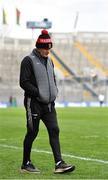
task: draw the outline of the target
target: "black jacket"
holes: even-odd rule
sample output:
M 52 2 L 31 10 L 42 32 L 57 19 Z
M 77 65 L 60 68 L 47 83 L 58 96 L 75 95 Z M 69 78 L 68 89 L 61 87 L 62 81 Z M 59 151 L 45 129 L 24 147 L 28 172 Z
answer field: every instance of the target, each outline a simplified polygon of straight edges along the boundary
M 34 74 L 32 67 L 31 60 L 29 56 L 28 56 L 24 57 L 24 58 L 21 63 L 20 72 L 20 86 L 25 92 L 25 96 L 32 97 L 36 97 L 38 94 L 36 82 Z M 32 51 L 35 53 L 35 50 Z
M 25 91 L 24 95 L 28 97 L 35 97 L 35 99 L 38 95 L 38 90 L 35 78 L 34 73 L 32 66 L 30 57 L 28 56 L 24 57 L 24 58 L 21 63 L 20 72 L 20 87 Z M 39 54 L 40 53 L 36 51 L 36 49 L 33 50 L 34 55 L 41 57 L 39 58 L 42 59 L 44 58 Z M 47 61 L 47 60 L 46 57 L 44 61 L 43 60 L 45 66 Z M 55 82 L 56 84 L 55 75 L 54 77 Z

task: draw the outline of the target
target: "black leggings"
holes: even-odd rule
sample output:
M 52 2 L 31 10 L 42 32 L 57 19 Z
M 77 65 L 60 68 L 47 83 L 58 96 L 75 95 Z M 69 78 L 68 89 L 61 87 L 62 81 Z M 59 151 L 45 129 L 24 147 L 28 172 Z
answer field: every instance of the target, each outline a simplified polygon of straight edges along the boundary
M 54 157 L 55 163 L 61 160 L 62 160 L 61 155 L 59 139 L 59 129 L 57 121 L 56 111 L 54 105 L 55 104 L 50 104 L 50 106 L 42 104 L 31 98 L 25 98 L 24 103 L 26 109 L 27 125 L 27 133 L 24 140 L 23 149 L 23 164 L 26 164 L 27 161 L 30 161 L 30 157 L 32 145 L 35 138 L 36 138 L 39 131 L 39 127 L 40 119 L 42 120 L 46 127 L 49 135 L 49 140 L 52 150 Z

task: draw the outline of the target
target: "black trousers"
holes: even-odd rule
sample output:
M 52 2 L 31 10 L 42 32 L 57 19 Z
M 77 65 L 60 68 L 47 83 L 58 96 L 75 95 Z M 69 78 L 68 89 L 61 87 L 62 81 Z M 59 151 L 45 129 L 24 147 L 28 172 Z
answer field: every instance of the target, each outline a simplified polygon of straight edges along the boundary
M 61 155 L 60 145 L 59 138 L 59 127 L 58 127 L 56 111 L 54 105 L 54 103 L 52 103 L 49 105 L 45 105 L 36 101 L 35 99 L 31 98 L 25 97 L 24 101 L 24 105 L 26 110 L 27 126 L 27 131 L 26 135 L 24 139 L 23 148 L 23 164 L 26 164 L 27 161 L 30 161 L 31 150 L 33 142 L 37 136 L 39 131 L 39 126 L 40 120 L 42 120 L 46 127 L 48 132 L 49 138 L 49 142 L 51 146 L 54 157 L 55 163 L 61 160 L 62 160 Z

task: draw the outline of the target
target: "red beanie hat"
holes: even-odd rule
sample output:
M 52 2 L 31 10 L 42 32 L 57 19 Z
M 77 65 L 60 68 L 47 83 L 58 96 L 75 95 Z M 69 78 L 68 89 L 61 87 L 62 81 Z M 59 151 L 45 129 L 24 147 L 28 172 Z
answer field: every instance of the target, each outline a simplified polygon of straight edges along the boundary
M 52 41 L 50 35 L 49 35 L 47 30 L 43 29 L 41 32 L 41 36 L 40 34 L 36 42 L 36 45 L 35 46 L 40 49 L 40 48 L 47 49 L 51 49 L 52 47 Z

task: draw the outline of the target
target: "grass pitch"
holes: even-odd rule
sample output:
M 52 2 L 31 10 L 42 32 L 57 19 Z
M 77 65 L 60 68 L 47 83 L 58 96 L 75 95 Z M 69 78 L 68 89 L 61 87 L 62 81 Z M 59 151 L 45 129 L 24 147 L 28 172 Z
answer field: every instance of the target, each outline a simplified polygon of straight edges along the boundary
M 23 108 L 14 108 L 0 109 L 0 178 L 3 179 L 108 179 L 108 108 L 101 107 L 95 108 L 90 107 L 88 108 L 57 108 L 58 115 L 58 119 L 60 130 L 60 136 L 61 148 L 63 156 L 63 159 L 67 162 L 76 166 L 76 170 L 72 173 L 64 174 L 57 175 L 53 174 L 54 164 L 53 156 L 51 150 L 49 143 L 47 131 L 43 123 L 40 123 L 40 129 L 37 140 L 34 141 L 32 151 L 32 161 L 41 171 L 41 173 L 37 175 L 35 174 L 24 174 L 20 173 L 20 168 L 22 160 L 22 149 L 23 139 L 26 132 L 26 128 L 25 111 Z

